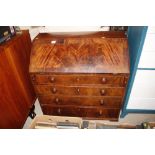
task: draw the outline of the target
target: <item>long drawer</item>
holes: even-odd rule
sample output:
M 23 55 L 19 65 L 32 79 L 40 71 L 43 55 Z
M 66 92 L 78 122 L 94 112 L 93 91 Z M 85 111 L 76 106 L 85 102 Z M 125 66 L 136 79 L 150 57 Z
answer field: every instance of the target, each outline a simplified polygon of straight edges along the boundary
M 59 105 L 64 105 L 81 106 L 99 106 L 109 108 L 120 108 L 121 106 L 122 98 L 120 97 L 80 97 L 72 96 L 56 95 L 49 95 L 45 96 L 39 96 L 39 100 L 41 104 Z
M 77 85 L 79 84 L 84 85 L 95 84 L 99 84 L 111 86 L 125 86 L 126 84 L 124 80 L 125 80 L 124 76 L 115 75 L 103 74 L 97 74 L 99 75 L 93 74 L 86 74 L 80 75 L 82 74 L 70 75 L 50 75 L 52 74 L 47 75 L 35 74 L 31 74 L 31 78 L 33 83 L 36 84 L 55 84 L 72 85 Z
M 62 106 L 64 107 L 59 106 L 43 105 L 42 104 L 42 109 L 44 114 L 48 115 L 63 116 L 81 117 L 86 118 L 105 119 L 103 118 L 108 119 L 114 119 L 118 118 L 120 109 L 113 109 L 99 108 L 101 107 L 96 108 L 80 107 Z
M 104 87 L 82 86 L 56 86 L 52 85 L 54 86 L 46 85 L 35 85 L 35 89 L 37 94 L 43 94 L 41 95 L 50 94 L 54 94 L 67 95 L 71 96 L 69 95 L 76 96 L 124 96 L 124 94 L 125 88 L 123 87 Z

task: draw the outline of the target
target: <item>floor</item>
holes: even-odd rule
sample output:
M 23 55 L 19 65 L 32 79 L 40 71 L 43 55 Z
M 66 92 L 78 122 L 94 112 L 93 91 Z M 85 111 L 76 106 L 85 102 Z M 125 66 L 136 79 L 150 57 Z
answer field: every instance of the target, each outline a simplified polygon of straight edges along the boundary
M 130 124 L 137 125 L 142 123 L 143 122 L 151 121 L 155 121 L 155 114 L 129 114 L 124 118 L 119 120 L 119 122 L 113 122 L 105 121 L 101 121 L 101 120 L 97 122 L 105 122 L 111 124 L 119 124 L 121 123 L 126 124 Z M 40 105 L 38 100 L 36 100 L 35 105 L 35 111 L 37 115 L 43 115 Z M 25 129 L 29 128 L 30 125 L 32 121 L 33 120 L 29 117 L 28 117 L 25 123 L 23 128 Z

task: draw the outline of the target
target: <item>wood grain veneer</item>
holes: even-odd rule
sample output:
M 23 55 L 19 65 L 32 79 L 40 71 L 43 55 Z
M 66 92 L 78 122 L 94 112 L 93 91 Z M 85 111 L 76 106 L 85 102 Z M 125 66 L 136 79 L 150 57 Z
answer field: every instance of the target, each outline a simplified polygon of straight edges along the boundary
M 129 76 L 129 66 L 128 43 L 124 32 L 99 32 L 87 35 L 66 35 L 44 34 L 39 34 L 34 40 L 32 48 L 30 64 L 29 70 L 32 82 L 42 107 L 44 114 L 67 116 L 75 116 L 93 119 L 101 119 L 116 120 L 118 119 L 120 110 L 122 105 Z

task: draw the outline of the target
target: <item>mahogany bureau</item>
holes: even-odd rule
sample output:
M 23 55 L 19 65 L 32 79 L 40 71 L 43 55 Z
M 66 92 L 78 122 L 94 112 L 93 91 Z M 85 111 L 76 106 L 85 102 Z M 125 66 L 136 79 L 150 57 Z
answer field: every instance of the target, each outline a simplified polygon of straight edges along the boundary
M 67 35 L 45 34 L 40 34 L 34 39 L 31 54 L 30 65 L 29 70 L 34 87 L 42 108 L 44 114 L 50 115 L 63 116 L 82 117 L 86 119 L 95 119 L 118 120 L 129 76 L 129 67 L 128 44 L 127 39 L 124 32 L 97 32 L 97 33 L 81 35 Z

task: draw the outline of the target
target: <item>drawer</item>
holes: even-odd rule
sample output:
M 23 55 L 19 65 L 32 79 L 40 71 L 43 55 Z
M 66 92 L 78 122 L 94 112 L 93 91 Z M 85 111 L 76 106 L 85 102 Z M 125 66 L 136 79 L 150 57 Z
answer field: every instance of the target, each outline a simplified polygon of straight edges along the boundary
M 67 86 L 69 87 L 65 86 L 57 86 L 41 85 L 35 85 L 35 89 L 37 94 L 43 94 L 41 95 L 49 94 L 58 95 L 58 94 L 62 95 L 77 96 L 124 96 L 124 94 L 125 88 L 123 87 L 96 87 L 90 86 L 92 87 L 86 86 L 88 87 L 84 86 Z
M 78 107 L 64 106 L 66 107 L 58 106 L 42 105 L 42 109 L 44 114 L 47 115 L 61 116 L 65 116 L 80 117 L 87 118 L 91 119 L 89 118 L 105 119 L 109 119 L 109 118 L 113 119 L 113 118 L 117 119 L 119 116 L 119 114 L 120 110 L 118 109 L 112 109 L 98 108 L 100 107 L 94 108 L 90 108 Z
M 38 74 L 34 75 L 31 75 L 32 82 L 35 84 L 53 84 L 74 85 L 81 84 L 79 85 L 96 84 L 102 84 L 110 86 L 123 86 L 125 85 L 124 80 L 124 76 L 108 75 L 97 74 L 91 75 L 83 75 L 79 74 L 75 75 L 45 75 Z
M 120 108 L 121 106 L 122 98 L 120 97 L 78 97 L 58 95 L 54 96 L 55 95 L 51 96 L 53 95 L 49 96 L 39 96 L 39 100 L 41 104 L 59 105 L 63 105 L 80 106 L 98 106 L 110 108 Z

